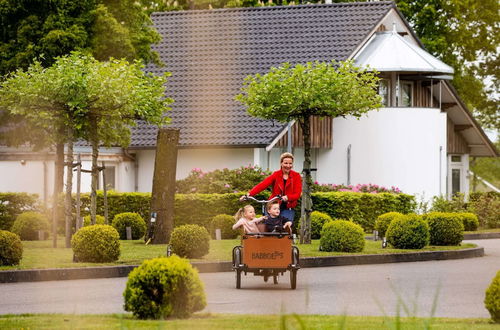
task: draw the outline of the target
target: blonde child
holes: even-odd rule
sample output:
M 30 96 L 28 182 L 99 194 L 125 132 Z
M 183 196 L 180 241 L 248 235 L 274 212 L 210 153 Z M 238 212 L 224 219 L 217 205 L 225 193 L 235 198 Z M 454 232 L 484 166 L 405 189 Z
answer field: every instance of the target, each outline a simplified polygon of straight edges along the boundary
M 233 230 L 234 230 L 240 227 L 243 227 L 245 233 L 256 233 L 260 232 L 256 224 L 266 219 L 266 217 L 264 216 L 255 219 L 255 212 L 254 207 L 250 205 L 246 205 L 238 210 L 234 217 L 237 222 L 232 226 Z

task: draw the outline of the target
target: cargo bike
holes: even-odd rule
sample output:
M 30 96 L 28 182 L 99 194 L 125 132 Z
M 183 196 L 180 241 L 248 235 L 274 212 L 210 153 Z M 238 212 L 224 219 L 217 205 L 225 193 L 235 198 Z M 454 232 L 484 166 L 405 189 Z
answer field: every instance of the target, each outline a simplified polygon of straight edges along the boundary
M 262 276 L 266 283 L 272 276 L 274 284 L 278 284 L 278 279 L 279 275 L 283 276 L 286 271 L 289 271 L 291 289 L 296 289 L 297 281 L 297 272 L 300 268 L 299 261 L 299 249 L 293 245 L 293 236 L 291 232 L 287 232 L 280 226 L 276 226 L 272 232 L 265 232 L 265 229 L 259 226 L 261 232 L 257 233 L 247 233 L 242 235 L 241 245 L 233 248 L 232 257 L 232 266 L 236 276 L 236 288 L 240 290 L 242 274 L 252 273 L 256 276 Z M 263 215 L 265 204 L 281 197 L 277 196 L 269 200 L 258 200 L 252 197 L 247 197 L 246 200 L 251 200 L 263 205 Z

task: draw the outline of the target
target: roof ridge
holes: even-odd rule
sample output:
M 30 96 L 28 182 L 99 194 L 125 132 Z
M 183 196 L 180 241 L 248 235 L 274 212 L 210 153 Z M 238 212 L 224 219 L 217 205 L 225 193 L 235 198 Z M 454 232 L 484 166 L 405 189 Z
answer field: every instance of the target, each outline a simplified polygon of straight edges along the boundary
M 361 2 L 347 2 L 327 4 L 307 4 L 297 5 L 275 6 L 248 7 L 228 8 L 207 9 L 199 10 L 178 10 L 158 12 L 153 12 L 151 16 L 183 15 L 207 14 L 214 13 L 240 12 L 266 10 L 273 10 L 282 9 L 291 10 L 303 8 L 333 7 L 354 6 L 364 6 L 387 5 L 392 5 L 392 7 L 396 7 L 395 2 L 391 0 L 387 1 Z

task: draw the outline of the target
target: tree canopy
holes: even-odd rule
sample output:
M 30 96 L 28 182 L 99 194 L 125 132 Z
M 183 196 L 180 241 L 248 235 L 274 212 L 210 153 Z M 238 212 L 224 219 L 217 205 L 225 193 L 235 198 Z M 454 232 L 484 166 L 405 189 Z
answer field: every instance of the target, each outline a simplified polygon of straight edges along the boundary
M 129 60 L 141 59 L 146 62 L 153 61 L 158 61 L 158 55 L 151 50 L 150 45 L 159 41 L 159 34 L 152 28 L 148 13 L 136 1 L 130 0 L 115 1 L 111 0 L 81 0 L 77 1 L 63 0 L 5 0 L 0 2 L 0 76 L 20 68 L 26 69 L 36 59 L 42 66 L 47 67 L 54 63 L 56 57 L 68 54 L 72 51 L 77 50 L 90 53 L 100 60 L 106 60 L 111 57 L 118 58 L 125 58 Z
M 279 67 L 274 67 L 264 75 L 257 74 L 246 78 L 242 92 L 236 99 L 247 105 L 249 114 L 253 116 L 287 122 L 293 119 L 300 120 L 305 117 L 312 116 L 349 116 L 359 117 L 363 114 L 380 106 L 380 97 L 377 93 L 378 78 L 374 72 L 355 67 L 351 61 L 338 63 L 334 61 L 330 63 L 320 62 L 310 62 L 293 66 L 288 62 Z

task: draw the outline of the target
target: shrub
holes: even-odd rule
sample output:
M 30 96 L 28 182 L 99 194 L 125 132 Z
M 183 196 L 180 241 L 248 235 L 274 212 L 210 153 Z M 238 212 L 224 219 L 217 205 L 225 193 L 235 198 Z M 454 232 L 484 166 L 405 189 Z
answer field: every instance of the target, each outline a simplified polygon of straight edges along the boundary
M 76 232 L 71 241 L 72 249 L 77 260 L 81 262 L 112 262 L 118 260 L 120 253 L 120 249 L 119 234 L 114 227 L 107 225 L 93 225 L 91 226 L 83 227 Z
M 358 184 L 354 186 L 353 185 L 333 184 L 321 184 L 315 181 L 312 187 L 312 192 L 321 192 L 344 191 L 360 192 L 371 193 L 380 193 L 384 192 L 393 193 L 397 194 L 402 192 L 399 188 L 393 186 L 389 189 L 385 187 L 374 184 Z
M 328 214 L 317 211 L 313 211 L 310 216 L 311 222 L 311 239 L 319 239 L 321 236 L 321 231 L 325 223 L 326 223 L 333 220 Z
M 486 308 L 489 312 L 493 321 L 500 324 L 500 271 L 498 271 L 496 275 L 493 279 L 489 287 L 487 288 L 484 302 Z
M 415 214 L 396 216 L 391 222 L 387 230 L 386 235 L 388 243 L 392 245 L 394 248 L 405 249 L 420 249 L 429 244 L 429 228 L 427 223 L 419 216 Z
M 190 173 L 187 178 L 176 181 L 176 189 L 178 193 L 220 193 L 230 193 L 234 192 L 247 191 L 262 181 L 267 176 L 272 173 L 264 170 L 257 166 L 249 165 L 234 169 L 218 169 L 211 172 L 204 172 L 198 168 L 193 169 Z
M 386 235 L 387 228 L 388 228 L 392 220 L 396 217 L 402 216 L 402 214 L 398 212 L 390 212 L 379 216 L 376 221 L 375 226 L 375 230 L 379 231 L 378 232 L 379 237 L 385 237 Z
M 24 212 L 37 210 L 39 208 L 38 201 L 38 194 L 18 193 L 0 193 L 0 230 L 10 230 L 14 221 L 18 215 Z
M 468 211 L 472 212 L 478 216 L 479 223 L 482 228 L 500 228 L 500 195 L 491 193 L 486 193 L 482 194 L 478 194 L 474 195 L 474 199 L 471 198 L 468 207 Z
M 146 223 L 142 217 L 138 213 L 127 212 L 125 213 L 121 213 L 116 215 L 112 221 L 112 225 L 118 232 L 120 236 L 120 239 L 127 239 L 126 232 L 126 227 L 131 227 L 132 240 L 139 239 L 143 237 L 146 231 L 147 227 Z
M 105 220 L 104 216 L 98 215 L 96 215 L 96 224 L 99 224 L 103 225 L 105 224 Z M 83 226 L 89 226 L 91 223 L 91 217 L 92 216 L 88 215 L 83 218 Z
M 322 251 L 351 252 L 360 252 L 364 249 L 365 243 L 364 232 L 361 226 L 349 221 L 341 220 L 337 220 L 335 221 L 327 222 L 321 230 L 320 247 Z
M 182 257 L 191 258 L 200 258 L 209 253 L 209 248 L 210 236 L 205 228 L 197 225 L 184 225 L 175 228 L 171 235 L 170 242 L 173 252 Z
M 432 204 L 431 211 L 434 212 L 464 212 L 466 209 L 465 197 L 462 193 L 458 193 L 453 196 L 451 200 L 449 200 L 444 196 L 434 196 L 432 200 Z
M 424 216 L 429 226 L 430 236 L 430 245 L 459 245 L 463 238 L 464 225 L 460 217 L 455 213 L 432 212 Z
M 49 223 L 47 217 L 43 214 L 35 212 L 26 212 L 19 215 L 14 222 L 11 231 L 19 235 L 22 240 L 38 240 L 39 238 L 38 231 L 43 231 L 45 237 L 48 237 L 49 229 Z
M 0 230 L 0 266 L 18 265 L 22 257 L 23 252 L 23 248 L 21 240 L 18 235 L 8 231 Z
M 219 214 L 212 218 L 209 228 L 210 228 L 210 235 L 215 239 L 215 229 L 221 229 L 221 233 L 222 239 L 232 239 L 237 238 L 238 232 L 233 230 L 232 227 L 235 221 L 235 220 L 232 216 L 224 214 Z
M 475 214 L 471 213 L 467 213 L 463 212 L 465 213 L 457 213 L 456 216 L 458 216 L 462 221 L 464 226 L 464 230 L 467 231 L 475 231 L 478 229 L 479 223 L 478 217 Z
M 190 316 L 193 312 L 200 311 L 206 306 L 206 299 L 203 284 L 199 278 L 198 273 L 190 264 L 187 260 L 178 257 L 175 255 L 167 258 L 163 257 L 144 261 L 141 266 L 133 270 L 129 275 L 125 290 L 123 294 L 125 302 L 124 309 L 133 313 L 134 316 L 143 319 L 157 319 L 169 317 L 169 316 L 186 318 Z

